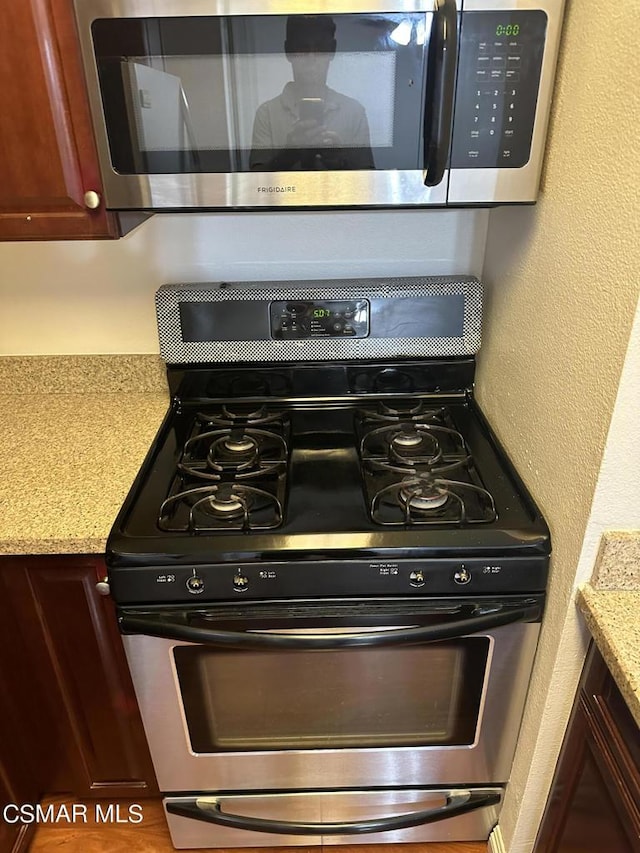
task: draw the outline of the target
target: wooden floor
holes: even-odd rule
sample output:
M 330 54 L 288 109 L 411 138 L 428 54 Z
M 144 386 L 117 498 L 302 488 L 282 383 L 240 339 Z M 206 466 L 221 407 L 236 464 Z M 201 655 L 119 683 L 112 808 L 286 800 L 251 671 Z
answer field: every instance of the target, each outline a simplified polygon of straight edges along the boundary
M 153 800 L 142 800 L 143 821 L 137 824 L 122 823 L 95 824 L 95 809 L 92 802 L 87 810 L 87 822 L 47 824 L 39 824 L 28 849 L 30 853 L 55 853 L 59 851 L 66 853 L 170 853 L 174 851 L 166 824 L 161 802 Z M 483 843 L 435 843 L 428 844 L 327 847 L 337 853 L 399 853 L 446 853 L 487 853 L 487 845 Z M 290 848 L 243 848 L 244 853 L 273 853 L 287 849 L 292 853 L 319 853 L 320 847 Z M 216 848 L 214 853 L 239 853 L 238 849 L 228 850 Z M 129 803 L 121 803 L 120 813 L 126 816 Z

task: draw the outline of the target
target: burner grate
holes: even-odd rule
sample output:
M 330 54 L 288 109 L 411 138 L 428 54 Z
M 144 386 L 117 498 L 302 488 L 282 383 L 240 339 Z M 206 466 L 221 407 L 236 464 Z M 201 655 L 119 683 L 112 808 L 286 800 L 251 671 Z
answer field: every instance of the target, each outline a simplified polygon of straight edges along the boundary
M 428 406 L 423 400 L 409 400 L 389 402 L 380 400 L 376 409 L 360 409 L 360 415 L 365 420 L 392 423 L 400 421 L 412 421 L 424 424 L 447 425 L 448 421 L 448 410 L 442 406 L 438 407 Z
M 463 525 L 469 523 L 486 523 L 495 520 L 497 515 L 492 495 L 484 488 L 462 434 L 456 429 L 447 407 L 426 407 L 423 401 L 395 401 L 393 406 L 381 402 L 374 410 L 359 410 L 356 419 L 362 475 L 369 515 L 373 523 L 384 526 L 413 526 L 442 524 Z
M 458 525 L 468 523 L 492 522 L 496 517 L 495 504 L 490 493 L 482 487 L 469 482 L 449 480 L 429 473 L 406 477 L 381 488 L 372 496 L 370 504 L 370 516 L 375 523 L 386 526 L 451 524 Z
M 283 507 L 277 496 L 267 491 L 250 486 L 233 483 L 222 483 L 211 486 L 192 488 L 170 496 L 161 505 L 158 524 L 161 530 L 175 532 L 185 532 L 250 531 L 267 530 L 279 527 L 283 519 Z M 180 515 L 185 519 L 181 524 L 177 519 Z M 176 508 L 182 512 L 175 513 Z
M 192 433 L 185 443 L 169 493 L 160 506 L 157 524 L 162 531 L 200 533 L 222 531 L 249 531 L 274 529 L 283 523 L 287 471 L 289 458 L 288 421 L 281 413 L 268 411 L 265 407 L 237 407 L 232 411 L 225 404 L 215 413 L 197 413 Z

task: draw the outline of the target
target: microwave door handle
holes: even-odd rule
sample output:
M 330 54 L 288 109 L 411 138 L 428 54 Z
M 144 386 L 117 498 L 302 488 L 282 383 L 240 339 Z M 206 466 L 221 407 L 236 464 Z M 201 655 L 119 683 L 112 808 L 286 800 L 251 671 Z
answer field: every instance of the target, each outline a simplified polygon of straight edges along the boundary
M 458 45 L 456 0 L 436 0 L 436 7 L 433 18 L 427 67 L 428 80 L 423 129 L 424 149 L 425 186 L 436 186 L 442 181 L 446 168 L 450 150 Z
M 168 802 L 165 807 L 169 813 L 189 818 L 245 830 L 284 835 L 352 835 L 392 831 L 435 822 L 457 816 L 496 804 L 500 802 L 500 792 L 493 790 L 483 790 L 468 790 L 444 791 L 446 803 L 436 808 L 406 814 L 355 822 L 320 823 L 308 822 L 292 822 L 250 817 L 223 812 L 219 798 L 197 798 L 185 803 Z
M 138 634 L 173 640 L 184 641 L 217 647 L 255 650 L 264 649 L 328 650 L 349 648 L 404 645 L 411 645 L 455 639 L 479 632 L 483 632 L 512 623 L 538 621 L 541 615 L 541 608 L 538 602 L 515 607 L 500 606 L 487 613 L 436 625 L 393 629 L 381 631 L 350 633 L 305 634 L 244 631 L 232 631 L 193 627 L 180 617 L 151 614 L 124 614 L 119 617 L 120 629 L 126 634 Z

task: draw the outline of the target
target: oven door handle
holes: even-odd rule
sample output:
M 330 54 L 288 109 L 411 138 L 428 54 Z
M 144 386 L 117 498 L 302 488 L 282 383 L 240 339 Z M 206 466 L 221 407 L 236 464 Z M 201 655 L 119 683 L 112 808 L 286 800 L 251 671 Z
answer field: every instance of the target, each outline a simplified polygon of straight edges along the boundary
M 431 626 L 409 627 L 372 632 L 352 633 L 304 634 L 221 630 L 193 627 L 179 618 L 154 614 L 122 614 L 119 619 L 120 629 L 127 634 L 140 634 L 161 638 L 229 648 L 250 649 L 305 649 L 328 650 L 344 648 L 419 644 L 454 639 L 518 622 L 538 621 L 541 616 L 541 608 L 538 602 L 514 607 L 498 606 L 492 612 Z
M 499 803 L 502 796 L 497 791 L 445 790 L 446 803 L 436 808 L 405 814 L 354 822 L 323 823 L 282 821 L 231 814 L 222 811 L 221 801 L 214 797 L 195 798 L 191 801 L 182 803 L 169 802 L 165 805 L 167 812 L 184 817 L 245 830 L 284 835 L 353 835 L 394 831 L 435 822 L 457 816 Z

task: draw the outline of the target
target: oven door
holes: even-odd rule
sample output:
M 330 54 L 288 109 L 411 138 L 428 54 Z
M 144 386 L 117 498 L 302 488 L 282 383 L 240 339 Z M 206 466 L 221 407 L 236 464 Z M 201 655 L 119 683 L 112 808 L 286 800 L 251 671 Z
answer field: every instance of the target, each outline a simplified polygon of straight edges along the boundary
M 511 596 L 498 599 L 433 599 L 247 603 L 199 608 L 125 608 L 119 613 L 123 639 L 160 788 L 166 792 L 245 792 L 411 786 L 487 785 L 507 782 L 537 642 L 544 596 Z
M 77 0 L 76 8 L 108 208 L 162 209 L 296 207 L 375 205 L 440 205 L 446 203 L 446 166 L 449 155 L 457 53 L 457 0 L 353 0 L 345 11 L 344 2 L 294 3 L 278 0 L 268 3 L 173 0 Z

